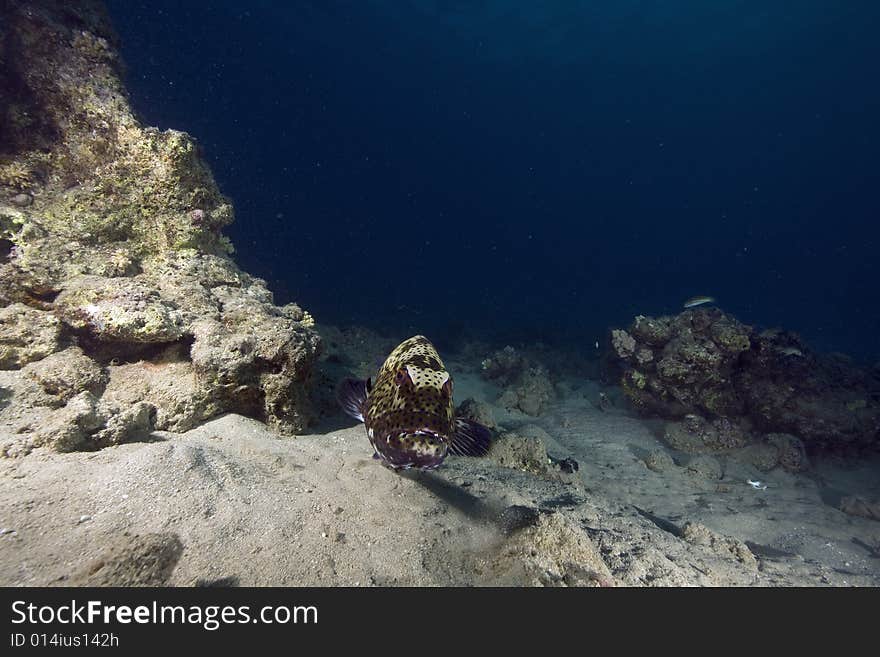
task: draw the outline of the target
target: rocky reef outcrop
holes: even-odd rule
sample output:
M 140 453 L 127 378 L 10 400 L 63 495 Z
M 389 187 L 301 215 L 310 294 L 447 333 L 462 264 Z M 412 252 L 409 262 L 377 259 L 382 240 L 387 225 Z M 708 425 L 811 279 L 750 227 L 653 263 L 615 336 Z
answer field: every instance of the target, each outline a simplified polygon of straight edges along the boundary
M 667 428 L 667 440 L 674 446 L 694 452 L 742 447 L 764 434 L 772 434 L 765 440 L 792 471 L 802 469 L 805 460 L 800 447 L 842 449 L 876 447 L 880 442 L 880 381 L 875 372 L 859 367 L 841 354 L 822 355 L 813 352 L 796 333 L 776 329 L 760 331 L 742 323 L 715 307 L 691 309 L 674 316 L 652 317 L 638 316 L 626 330 L 612 330 L 611 346 L 622 369 L 621 386 L 635 407 L 645 413 L 682 421 Z
M 482 361 L 481 374 L 484 378 L 497 384 L 504 389 L 498 401 L 500 405 L 508 409 L 515 409 L 531 416 L 540 416 L 556 396 L 548 369 L 541 363 L 511 346 L 507 346 Z
M 310 316 L 294 303 L 278 308 L 264 282 L 241 271 L 230 257 L 234 248 L 221 230 L 233 220 L 233 206 L 220 192 L 196 142 L 184 132 L 144 127 L 133 114 L 123 84 L 114 34 L 100 2 L 63 3 L 44 0 L 25 2 L 0 1 L 0 369 L 5 401 L 0 406 L 0 429 L 4 453 L 18 453 L 40 443 L 68 449 L 108 444 L 154 428 L 182 431 L 219 412 L 234 411 L 263 420 L 282 432 L 299 432 L 309 420 L 308 381 L 321 344 Z

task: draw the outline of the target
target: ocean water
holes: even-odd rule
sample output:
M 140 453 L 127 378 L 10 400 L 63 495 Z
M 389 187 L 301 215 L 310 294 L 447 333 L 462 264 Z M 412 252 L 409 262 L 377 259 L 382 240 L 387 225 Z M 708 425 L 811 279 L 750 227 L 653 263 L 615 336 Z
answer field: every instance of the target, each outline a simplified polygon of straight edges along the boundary
M 422 332 L 449 344 L 465 333 L 510 340 L 593 344 L 611 326 L 626 326 L 635 314 L 678 313 L 685 297 L 707 293 L 743 322 L 795 330 L 819 351 L 841 351 L 869 364 L 880 358 L 877 252 L 880 247 L 880 122 L 880 4 L 865 1 L 567 2 L 387 0 L 290 2 L 192 2 L 110 0 L 134 106 L 147 124 L 185 130 L 198 139 L 223 191 L 234 199 L 238 220 L 228 229 L 243 269 L 267 279 L 279 302 L 298 301 L 324 323 L 368 326 L 398 334 Z

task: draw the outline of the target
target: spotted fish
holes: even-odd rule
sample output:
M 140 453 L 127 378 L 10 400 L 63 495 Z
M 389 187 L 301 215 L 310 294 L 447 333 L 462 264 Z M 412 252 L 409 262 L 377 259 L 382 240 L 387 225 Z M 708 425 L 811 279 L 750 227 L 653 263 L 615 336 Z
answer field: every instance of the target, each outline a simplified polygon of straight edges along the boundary
M 394 349 L 380 368 L 374 385 L 370 380 L 344 379 L 337 388 L 337 398 L 345 412 L 365 424 L 368 437 L 375 451 L 375 457 L 394 469 L 416 468 L 428 470 L 438 467 L 448 454 L 480 456 L 488 452 L 491 431 L 482 425 L 469 419 L 456 418 L 453 402 L 453 381 L 434 347 L 426 337 L 418 335 L 407 339 Z

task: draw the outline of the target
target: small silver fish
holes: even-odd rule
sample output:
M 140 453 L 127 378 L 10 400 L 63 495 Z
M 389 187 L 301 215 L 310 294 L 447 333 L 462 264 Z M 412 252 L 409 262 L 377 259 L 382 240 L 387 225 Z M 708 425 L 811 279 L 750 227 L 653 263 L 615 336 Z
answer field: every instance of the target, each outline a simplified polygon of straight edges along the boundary
M 706 304 L 713 304 L 717 301 L 713 296 L 695 296 L 688 299 L 684 302 L 683 307 L 687 309 L 695 307 Z

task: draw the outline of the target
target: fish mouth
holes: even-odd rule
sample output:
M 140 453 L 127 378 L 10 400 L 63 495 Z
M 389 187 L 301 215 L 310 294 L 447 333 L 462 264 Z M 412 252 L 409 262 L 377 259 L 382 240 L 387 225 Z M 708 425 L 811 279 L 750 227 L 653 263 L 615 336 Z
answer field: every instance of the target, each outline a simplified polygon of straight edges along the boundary
M 434 438 L 442 442 L 448 443 L 449 439 L 445 434 L 426 428 L 421 429 L 402 431 L 398 434 L 398 438 L 403 439 L 409 436 L 421 436 Z
M 444 433 L 428 428 L 402 430 L 389 434 L 387 439 L 373 445 L 378 457 L 395 470 L 412 468 L 424 470 L 434 469 L 442 463 L 448 453 L 449 441 Z

